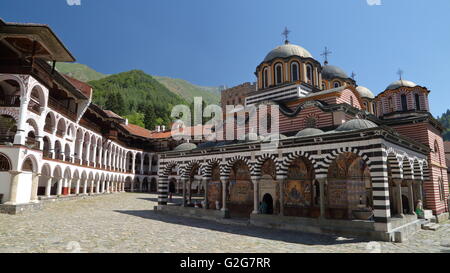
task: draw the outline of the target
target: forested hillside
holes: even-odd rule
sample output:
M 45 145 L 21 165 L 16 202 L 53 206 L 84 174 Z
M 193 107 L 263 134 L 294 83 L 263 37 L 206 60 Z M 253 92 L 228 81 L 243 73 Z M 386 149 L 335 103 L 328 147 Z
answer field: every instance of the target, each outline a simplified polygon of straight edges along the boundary
M 102 79 L 88 82 L 94 89 L 93 98 L 93 102 L 99 105 L 106 110 L 110 110 L 124 117 L 129 119 L 129 122 L 146 128 L 152 130 L 158 125 L 169 125 L 171 121 L 170 114 L 173 106 L 180 104 L 188 104 L 184 99 L 168 90 L 167 88 L 152 77 L 139 70 L 133 70 L 131 71 L 112 75 Z

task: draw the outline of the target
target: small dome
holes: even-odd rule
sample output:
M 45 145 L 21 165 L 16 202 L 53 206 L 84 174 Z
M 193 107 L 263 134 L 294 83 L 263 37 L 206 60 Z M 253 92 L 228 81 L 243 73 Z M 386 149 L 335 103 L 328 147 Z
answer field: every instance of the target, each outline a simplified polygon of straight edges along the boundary
M 284 58 L 292 56 L 297 56 L 305 58 L 313 58 L 310 52 L 307 51 L 307 50 L 300 46 L 287 43 L 285 44 L 277 47 L 271 51 L 267 54 L 263 62 L 267 62 L 272 60 L 276 58 Z
M 377 125 L 371 121 L 364 119 L 353 119 L 344 123 L 338 127 L 335 131 L 340 132 L 346 131 L 361 130 L 366 129 L 379 127 Z
M 173 150 L 176 151 L 187 151 L 192 150 L 197 148 L 197 145 L 193 143 L 183 143 L 179 145 Z
M 255 133 L 249 133 L 245 135 L 243 140 L 240 141 L 247 141 L 245 142 L 252 141 L 259 141 L 263 139 L 264 138 Z
M 413 82 L 405 80 L 399 80 L 390 84 L 386 89 L 387 90 L 391 90 L 396 89 L 400 87 L 413 87 L 417 86 L 417 84 Z
M 316 128 L 306 128 L 300 131 L 296 134 L 296 137 L 300 137 L 311 136 L 322 134 L 325 133 L 321 130 Z
M 370 90 L 367 88 L 363 86 L 360 86 L 356 87 L 357 92 L 359 93 L 362 98 L 367 98 L 374 99 L 375 97 L 371 90 Z
M 324 65 L 322 71 L 322 77 L 323 79 L 330 80 L 336 78 L 345 78 L 343 79 L 349 78 L 349 77 L 346 72 L 342 69 L 336 66 L 328 65 Z
M 288 138 L 286 136 L 282 134 L 278 134 L 274 133 L 275 134 L 271 134 L 264 137 L 264 140 L 265 142 L 275 140 L 280 140 Z

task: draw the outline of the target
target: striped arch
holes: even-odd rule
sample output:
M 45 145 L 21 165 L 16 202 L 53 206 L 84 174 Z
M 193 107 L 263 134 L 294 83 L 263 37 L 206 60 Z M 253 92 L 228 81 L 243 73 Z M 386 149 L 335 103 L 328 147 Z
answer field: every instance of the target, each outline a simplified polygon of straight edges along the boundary
M 416 157 L 414 157 L 413 162 L 413 169 L 414 179 L 419 180 L 423 180 L 423 173 L 421 164 L 418 158 Z
M 236 162 L 240 160 L 244 161 L 249 169 L 251 175 L 253 172 L 253 165 L 249 160 L 247 157 L 244 157 L 239 155 L 234 157 L 233 157 L 227 161 L 227 163 L 223 166 L 223 170 L 221 167 L 221 177 L 228 179 L 231 171 L 231 169 Z
M 414 179 L 413 163 L 411 159 L 407 156 L 405 155 L 402 160 L 403 178 L 406 179 Z
M 287 173 L 290 166 L 293 161 L 300 157 L 304 157 L 308 159 L 311 163 L 314 169 L 314 170 L 318 169 L 318 165 L 316 161 L 309 153 L 302 151 L 296 151 L 294 152 L 289 154 L 284 158 L 282 163 L 278 165 L 277 166 L 277 175 L 283 177 L 283 178 L 287 176 Z
M 162 176 L 166 176 L 166 178 L 169 174 L 170 175 L 172 169 L 178 165 L 180 165 L 180 164 L 174 161 L 170 161 L 169 163 L 168 161 L 164 167 L 162 174 Z M 181 170 L 181 167 L 180 168 Z
M 387 155 L 387 160 L 391 169 L 392 178 L 397 179 L 403 179 L 403 174 L 402 161 L 402 157 L 397 154 L 393 149 L 389 149 L 386 151 Z
M 189 178 L 190 173 L 193 167 L 194 168 L 197 164 L 201 169 L 201 162 L 197 160 L 192 160 L 185 164 L 180 171 L 180 176 L 183 178 Z
M 211 159 L 202 164 L 201 169 L 201 173 L 204 178 L 211 178 L 212 176 L 212 170 L 213 166 L 217 164 L 218 165 L 222 175 L 222 161 L 219 159 L 214 158 L 216 159 Z
M 261 169 L 264 162 L 268 160 L 272 160 L 275 164 L 276 168 L 276 175 L 280 174 L 279 173 L 279 169 L 280 169 L 278 157 L 276 154 L 264 154 L 257 157 L 254 163 L 252 172 L 251 174 L 252 178 L 256 179 L 261 177 Z
M 430 180 L 429 169 L 429 165 L 427 160 L 423 160 L 422 163 L 422 167 L 423 179 L 424 181 L 428 181 Z
M 363 153 L 359 149 L 351 147 L 341 147 L 343 148 L 336 149 L 334 150 L 324 158 L 324 162 L 323 167 L 319 169 L 316 173 L 316 176 L 318 172 L 319 173 L 323 176 L 327 176 L 328 172 L 328 169 L 331 164 L 340 154 L 345 153 L 353 153 L 361 157 L 369 168 L 369 169 L 372 174 L 373 169 L 372 167 L 372 163 L 368 156 Z

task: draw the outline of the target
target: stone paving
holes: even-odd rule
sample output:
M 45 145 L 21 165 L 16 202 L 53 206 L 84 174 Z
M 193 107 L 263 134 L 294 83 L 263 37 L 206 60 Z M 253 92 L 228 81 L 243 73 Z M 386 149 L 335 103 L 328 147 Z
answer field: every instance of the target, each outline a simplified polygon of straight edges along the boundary
M 154 194 L 136 193 L 121 193 L 112 195 L 106 195 L 88 199 L 59 202 L 47 204 L 42 211 L 20 215 L 12 215 L 0 214 L 0 252 L 170 252 L 293 252 L 297 253 L 308 252 L 353 252 L 443 252 L 450 253 L 450 222 L 437 231 L 419 231 L 413 239 L 405 243 L 368 242 L 347 238 L 282 231 L 260 228 L 219 224 L 214 222 L 184 218 L 158 214 L 152 211 L 158 197 Z

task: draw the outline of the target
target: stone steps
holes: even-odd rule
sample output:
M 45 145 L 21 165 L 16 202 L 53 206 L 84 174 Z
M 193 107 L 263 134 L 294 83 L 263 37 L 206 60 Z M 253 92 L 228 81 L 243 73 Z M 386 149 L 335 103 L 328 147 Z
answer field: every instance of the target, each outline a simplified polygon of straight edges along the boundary
M 423 230 L 428 230 L 435 231 L 441 228 L 441 225 L 434 223 L 426 223 L 428 224 L 423 224 L 422 227 Z

